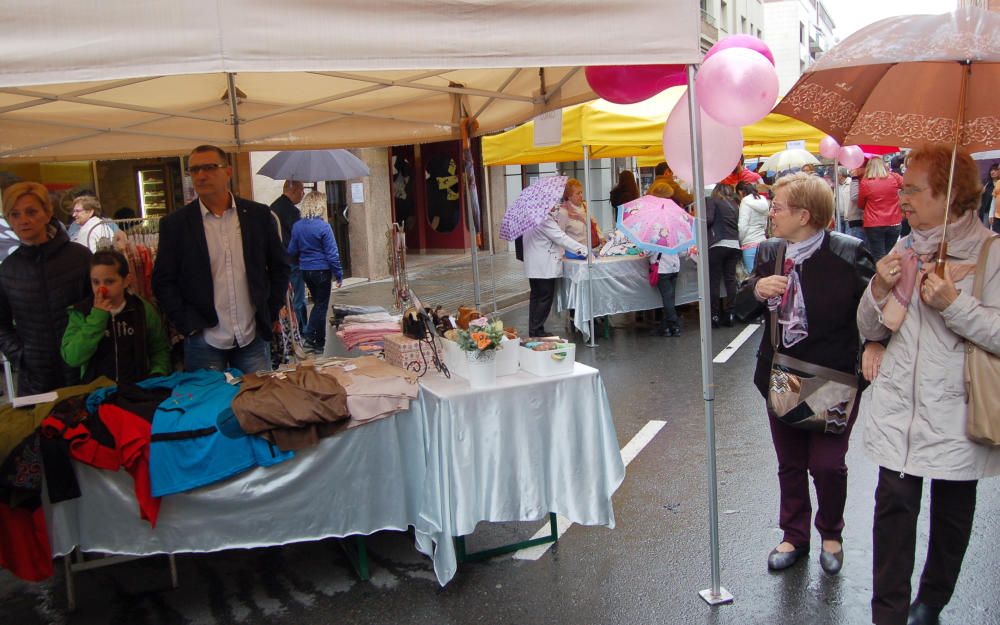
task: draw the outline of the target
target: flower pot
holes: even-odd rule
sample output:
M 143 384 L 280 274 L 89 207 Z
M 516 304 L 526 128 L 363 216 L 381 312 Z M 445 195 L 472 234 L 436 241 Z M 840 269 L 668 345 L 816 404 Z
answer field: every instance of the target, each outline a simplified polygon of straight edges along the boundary
M 472 388 L 489 388 L 495 386 L 496 378 L 496 350 L 489 350 L 487 351 L 469 351 L 465 352 L 468 366 L 468 380 Z

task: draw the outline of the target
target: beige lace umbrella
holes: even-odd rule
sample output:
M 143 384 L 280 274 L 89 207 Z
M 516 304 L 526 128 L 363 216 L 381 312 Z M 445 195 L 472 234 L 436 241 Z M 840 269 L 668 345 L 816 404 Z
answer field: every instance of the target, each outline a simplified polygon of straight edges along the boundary
M 952 144 L 953 148 L 949 181 L 953 172 L 957 148 L 972 152 L 1000 148 L 1000 98 L 997 94 L 1000 77 L 1000 14 L 969 6 L 940 15 L 917 15 L 888 18 L 864 28 L 829 50 L 792 88 L 773 111 L 796 118 L 827 132 L 842 144 L 862 144 L 912 146 L 927 142 Z M 938 255 L 937 272 L 942 276 L 947 252 L 945 232 Z M 952 186 L 949 182 L 946 203 L 945 229 L 949 219 Z
M 1000 148 L 1000 34 L 1000 15 L 971 6 L 940 15 L 917 15 L 888 18 L 860 30 L 829 50 L 793 87 L 774 110 L 810 124 L 830 134 L 843 145 L 860 144 L 914 146 L 924 142 L 953 143 L 958 136 L 957 146 L 970 152 Z

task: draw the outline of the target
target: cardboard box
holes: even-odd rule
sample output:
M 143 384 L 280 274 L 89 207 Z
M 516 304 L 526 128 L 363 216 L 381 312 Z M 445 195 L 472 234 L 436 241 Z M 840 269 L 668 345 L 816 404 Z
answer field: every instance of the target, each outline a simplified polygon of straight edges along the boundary
M 401 333 L 385 335 L 384 344 L 385 361 L 394 366 L 421 374 L 428 370 L 434 370 L 433 357 L 433 348 L 425 342 L 407 337 Z

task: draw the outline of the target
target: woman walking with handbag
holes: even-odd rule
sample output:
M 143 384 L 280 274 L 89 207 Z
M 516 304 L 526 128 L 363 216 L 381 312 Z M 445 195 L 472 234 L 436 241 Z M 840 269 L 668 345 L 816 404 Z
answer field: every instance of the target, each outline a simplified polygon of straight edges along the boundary
M 767 556 L 769 570 L 787 569 L 809 552 L 811 508 L 808 477 L 813 474 L 818 506 L 814 523 L 823 541 L 819 564 L 829 575 L 839 572 L 844 558 L 841 540 L 847 481 L 846 452 L 851 431 L 857 412 L 857 380 L 854 375 L 859 349 L 855 310 L 874 270 L 874 260 L 859 239 L 827 230 L 833 215 L 833 196 L 830 187 L 819 177 L 800 173 L 782 177 L 774 186 L 771 214 L 774 237 L 758 245 L 755 270 L 737 297 L 734 311 L 743 319 L 750 319 L 770 308 L 753 381 L 767 403 L 768 418 L 777 459 L 780 494 L 779 524 L 784 533 L 782 542 Z
M 861 412 L 865 415 L 864 442 L 866 453 L 881 467 L 875 496 L 872 618 L 877 625 L 937 624 L 939 613 L 951 598 L 971 534 L 978 480 L 1000 474 L 1000 448 L 974 442 L 966 434 L 971 410 L 983 411 L 994 420 L 1000 419 L 995 393 L 998 380 L 987 378 L 988 384 L 967 384 L 964 375 L 966 361 L 976 349 L 1000 357 L 1000 245 L 983 252 L 992 233 L 977 219 L 981 188 L 975 163 L 967 153 L 957 153 L 952 186 L 944 278 L 933 273 L 943 233 L 952 150 L 949 146 L 931 145 L 910 151 L 900 193 L 901 207 L 913 230 L 877 266 L 877 272 L 856 313 L 862 337 L 872 341 L 889 340 L 885 350 L 878 344 L 867 345 L 861 367 L 872 385 L 866 392 Z M 923 479 L 930 478 L 930 541 L 917 595 L 911 604 L 911 581 Z

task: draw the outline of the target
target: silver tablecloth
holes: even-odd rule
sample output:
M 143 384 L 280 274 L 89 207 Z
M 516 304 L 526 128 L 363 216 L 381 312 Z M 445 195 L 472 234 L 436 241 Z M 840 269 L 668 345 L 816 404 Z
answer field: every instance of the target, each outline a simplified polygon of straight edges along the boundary
M 592 318 L 621 313 L 662 308 L 662 301 L 657 289 L 649 284 L 649 261 L 647 257 L 623 256 L 602 258 L 594 262 L 592 270 L 593 287 L 593 312 L 590 307 L 587 295 L 587 261 L 563 259 L 563 276 L 556 293 L 555 303 L 557 312 L 574 309 L 574 326 L 589 340 L 589 322 Z M 697 267 L 695 262 L 686 257 L 681 257 L 681 267 L 676 284 L 675 304 L 679 305 L 698 301 Z
M 473 391 L 464 380 L 430 376 L 422 378 L 420 394 L 409 410 L 325 440 L 290 461 L 268 468 L 258 468 L 214 485 L 163 498 L 156 529 L 140 519 L 131 477 L 123 471 L 111 472 L 75 464 L 83 497 L 46 507 L 53 556 L 69 554 L 73 549 L 127 555 L 218 551 L 233 548 L 250 548 L 416 527 L 418 549 L 432 558 L 438 581 L 444 586 L 455 574 L 457 563 L 452 537 L 471 533 L 479 521 L 536 520 L 554 511 L 576 523 L 614 526 L 611 497 L 625 476 L 605 390 L 598 371 L 578 363 L 571 375 L 543 379 L 523 372 L 499 378 L 495 389 Z

